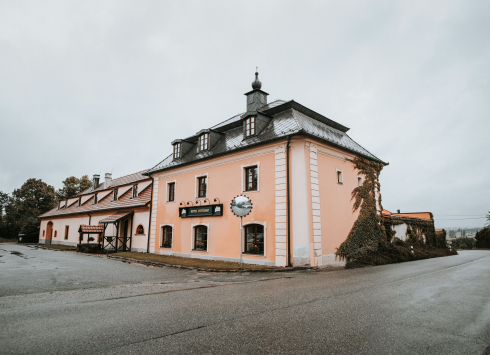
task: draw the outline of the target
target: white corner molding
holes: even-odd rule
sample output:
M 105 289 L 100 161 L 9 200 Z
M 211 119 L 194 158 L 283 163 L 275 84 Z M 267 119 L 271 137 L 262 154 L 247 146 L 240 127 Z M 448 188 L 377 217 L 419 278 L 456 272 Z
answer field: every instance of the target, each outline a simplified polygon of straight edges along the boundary
M 287 266 L 287 219 L 286 182 L 286 154 L 285 150 L 286 144 L 281 144 L 275 148 L 275 228 L 275 266 Z
M 317 160 L 318 148 L 314 143 L 309 146 L 310 152 L 310 185 L 311 187 L 310 191 L 311 195 L 313 227 L 314 254 L 315 260 L 315 266 L 322 265 L 322 247 L 321 224 L 321 209 L 319 189 L 320 189 L 318 174 L 318 158 Z
M 157 176 L 156 178 L 154 178 L 153 188 L 152 205 L 152 210 L 150 224 L 151 228 L 150 239 L 150 243 L 149 241 L 150 246 L 149 250 L 152 254 L 155 250 L 155 246 L 156 224 L 157 209 L 158 203 L 158 194 L 159 180 Z

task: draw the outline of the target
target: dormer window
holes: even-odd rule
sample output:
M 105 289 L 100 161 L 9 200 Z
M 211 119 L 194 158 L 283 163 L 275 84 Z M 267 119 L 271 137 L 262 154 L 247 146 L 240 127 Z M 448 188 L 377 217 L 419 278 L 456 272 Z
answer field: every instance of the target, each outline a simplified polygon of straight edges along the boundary
M 94 204 L 97 204 L 98 200 L 98 196 L 96 193 L 94 196 Z
M 138 185 L 134 185 L 133 188 L 133 198 L 136 198 L 138 194 L 137 191 Z
M 209 148 L 209 133 L 203 133 L 200 137 L 199 143 L 200 149 L 200 151 L 208 150 Z
M 83 198 L 79 197 L 78 202 L 78 207 L 82 206 L 81 205 L 81 199 Z
M 181 156 L 181 143 L 175 143 L 174 146 L 173 158 L 176 159 L 180 158 Z
M 113 192 L 113 200 L 116 201 L 117 201 L 118 195 L 118 191 L 116 188 Z
M 254 116 L 247 118 L 245 121 L 245 137 L 255 136 L 256 129 L 255 116 Z

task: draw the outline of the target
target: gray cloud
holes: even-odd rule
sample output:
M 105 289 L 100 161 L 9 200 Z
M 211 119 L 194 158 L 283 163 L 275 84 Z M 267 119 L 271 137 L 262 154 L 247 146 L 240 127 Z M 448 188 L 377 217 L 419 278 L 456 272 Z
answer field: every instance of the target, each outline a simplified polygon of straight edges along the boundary
M 445 221 L 458 214 L 482 216 L 490 209 L 489 117 L 490 3 L 485 1 L 327 2 L 260 1 L 254 2 L 148 1 L 20 2 L 0 3 L 0 150 L 0 190 L 10 192 L 31 177 L 40 178 L 58 188 L 67 176 L 110 172 L 118 176 L 151 167 L 171 152 L 172 139 L 185 137 L 243 111 L 245 106 L 244 93 L 248 91 L 257 64 L 264 90 L 270 93 L 270 99 L 293 99 L 351 128 L 350 135 L 372 152 L 391 164 L 382 172 L 383 205 L 389 210 L 431 211 L 436 215 L 436 227 L 481 226 L 484 220 Z

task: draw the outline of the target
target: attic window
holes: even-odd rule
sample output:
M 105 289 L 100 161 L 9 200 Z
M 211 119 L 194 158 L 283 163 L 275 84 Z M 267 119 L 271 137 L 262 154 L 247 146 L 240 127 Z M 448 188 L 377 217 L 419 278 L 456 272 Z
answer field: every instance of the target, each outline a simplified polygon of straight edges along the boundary
M 96 193 L 94 196 L 94 204 L 97 204 L 98 200 L 98 196 Z
M 174 149 L 173 158 L 176 159 L 180 158 L 181 156 L 181 143 L 178 143 L 174 144 Z
M 81 197 L 79 197 L 78 202 L 78 207 L 82 206 L 81 205 Z
M 114 195 L 113 194 L 113 199 L 115 202 L 118 198 L 118 191 L 116 188 L 113 193 Z
M 138 185 L 133 185 L 133 198 L 136 198 L 138 195 L 137 191 L 138 189 Z
M 343 184 L 343 172 L 339 170 L 337 170 L 337 183 L 339 184 Z
M 209 133 L 203 133 L 200 137 L 200 143 L 199 141 L 201 151 L 210 149 L 209 148 Z
M 255 117 L 253 116 L 248 118 L 245 121 L 245 137 L 249 137 L 255 135 L 256 129 Z

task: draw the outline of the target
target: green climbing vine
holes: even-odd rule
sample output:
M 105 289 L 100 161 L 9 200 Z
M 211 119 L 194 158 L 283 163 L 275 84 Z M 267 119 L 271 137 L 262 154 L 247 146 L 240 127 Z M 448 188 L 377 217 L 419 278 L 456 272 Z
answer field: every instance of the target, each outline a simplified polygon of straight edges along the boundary
M 360 175 L 364 175 L 364 180 L 362 185 L 355 188 L 352 192 L 352 200 L 354 200 L 353 211 L 360 209 L 359 216 L 355 222 L 346 240 L 338 248 L 336 254 L 340 259 L 348 261 L 362 257 L 372 253 L 376 253 L 381 245 L 387 243 L 387 239 L 385 229 L 377 210 L 377 203 L 380 211 L 382 210 L 381 201 L 379 176 L 384 164 L 379 163 L 360 157 L 356 157 L 348 160 L 354 164 L 354 169 L 358 170 Z

